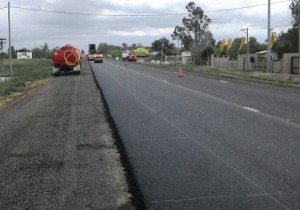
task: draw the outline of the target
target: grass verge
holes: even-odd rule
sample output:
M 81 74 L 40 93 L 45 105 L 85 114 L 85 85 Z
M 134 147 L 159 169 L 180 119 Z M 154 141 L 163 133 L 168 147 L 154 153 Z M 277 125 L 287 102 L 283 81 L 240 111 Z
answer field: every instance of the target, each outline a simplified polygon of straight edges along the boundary
M 300 77 L 298 76 L 290 76 L 286 77 L 284 74 L 276 73 L 265 73 L 261 72 L 245 71 L 231 70 L 223 69 L 208 67 L 195 67 L 191 70 L 193 71 L 206 73 L 216 75 L 218 76 L 242 78 L 250 79 L 262 81 L 268 81 L 273 82 L 279 84 L 284 84 L 295 85 L 299 86 L 300 84 Z
M 23 92 L 26 89 L 32 88 L 46 82 L 51 76 L 52 61 L 49 59 L 42 59 L 40 60 L 35 59 L 31 60 L 13 60 L 13 80 L 5 82 L 0 82 L 0 101 L 5 102 L 11 101 L 11 98 L 21 95 L 17 93 Z M 10 65 L 8 60 L 4 60 L 3 66 L 0 69 L 0 76 L 10 76 Z

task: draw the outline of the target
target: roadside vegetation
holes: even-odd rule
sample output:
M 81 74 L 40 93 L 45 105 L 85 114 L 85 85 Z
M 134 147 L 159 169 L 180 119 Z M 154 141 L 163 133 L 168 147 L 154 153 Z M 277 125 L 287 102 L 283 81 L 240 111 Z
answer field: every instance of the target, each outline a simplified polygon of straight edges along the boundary
M 298 75 L 287 77 L 286 78 L 283 76 L 279 74 L 270 74 L 263 72 L 255 71 L 235 70 L 217 68 L 209 67 L 210 66 L 204 67 L 206 66 L 196 67 L 186 66 L 188 71 L 192 71 L 205 73 L 224 77 L 237 78 L 243 78 L 256 80 L 273 82 L 279 84 L 281 84 L 300 85 L 300 78 Z
M 41 59 L 23 60 L 19 60 L 13 59 L 13 81 L 0 82 L 0 100 L 9 95 L 13 93 L 20 92 L 26 88 L 26 87 L 35 86 L 38 81 L 44 80 L 51 77 L 51 73 L 52 61 L 49 59 Z M 0 75 L 2 78 L 6 77 L 10 77 L 10 65 L 8 60 L 4 60 L 4 62 L 0 70 Z

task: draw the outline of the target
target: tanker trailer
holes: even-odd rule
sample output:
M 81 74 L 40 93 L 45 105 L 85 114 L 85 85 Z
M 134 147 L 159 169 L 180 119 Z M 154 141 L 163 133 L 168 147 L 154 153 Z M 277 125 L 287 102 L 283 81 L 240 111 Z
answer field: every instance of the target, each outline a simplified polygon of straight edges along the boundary
M 53 75 L 57 75 L 61 73 L 62 72 L 73 72 L 79 74 L 80 74 L 81 70 L 80 53 L 80 52 L 77 47 L 71 45 L 67 45 L 63 47 L 62 47 L 52 54 L 52 59 L 54 63 L 53 71 Z

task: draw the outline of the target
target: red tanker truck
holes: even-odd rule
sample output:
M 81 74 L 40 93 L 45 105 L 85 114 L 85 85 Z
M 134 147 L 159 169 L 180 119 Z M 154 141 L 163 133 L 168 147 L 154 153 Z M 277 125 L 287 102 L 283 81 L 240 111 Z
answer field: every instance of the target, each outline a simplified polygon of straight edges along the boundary
M 81 70 L 80 53 L 80 52 L 77 47 L 70 45 L 64 45 L 66 46 L 62 47 L 52 54 L 52 59 L 54 63 L 53 71 L 53 75 L 57 75 L 61 73 L 62 72 L 73 72 L 79 74 L 80 74 Z

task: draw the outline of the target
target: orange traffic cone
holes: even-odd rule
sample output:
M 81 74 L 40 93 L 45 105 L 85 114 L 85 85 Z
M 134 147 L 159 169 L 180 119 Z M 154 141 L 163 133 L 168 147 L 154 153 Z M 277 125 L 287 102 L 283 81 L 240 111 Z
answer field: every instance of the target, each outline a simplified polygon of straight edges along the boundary
M 183 77 L 182 67 L 180 67 L 178 73 L 178 77 Z

